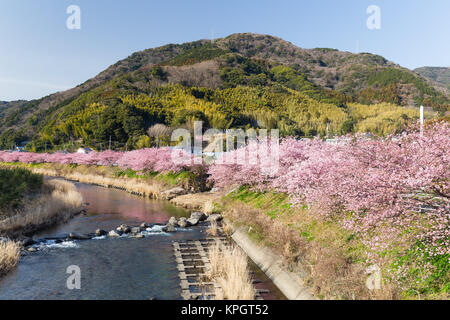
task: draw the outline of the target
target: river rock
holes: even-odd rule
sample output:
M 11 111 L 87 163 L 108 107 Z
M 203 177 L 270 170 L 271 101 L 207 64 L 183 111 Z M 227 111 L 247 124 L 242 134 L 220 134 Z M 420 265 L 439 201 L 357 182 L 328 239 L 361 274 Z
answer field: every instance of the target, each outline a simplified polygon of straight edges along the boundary
M 132 228 L 131 229 L 131 233 L 136 234 L 140 233 L 142 231 L 141 227 L 134 227 Z
M 184 228 L 189 227 L 190 225 L 190 224 L 185 217 L 183 217 L 179 219 L 178 223 L 177 223 L 179 227 Z
M 102 236 L 107 235 L 107 232 L 106 231 L 101 229 L 97 229 L 95 232 L 95 235 L 98 237 Z
M 175 227 L 171 225 L 168 225 L 164 227 L 163 226 L 162 231 L 165 232 L 172 233 L 176 232 L 176 228 Z
M 139 233 L 140 234 L 136 234 L 134 237 L 139 239 L 140 238 L 144 238 L 144 235 L 143 235 Z
M 24 238 L 20 243 L 23 247 L 27 247 L 32 245 L 36 243 L 37 242 L 32 239 L 32 238 L 26 237 L 28 238 Z
M 202 212 L 194 212 L 192 213 L 191 214 L 190 219 L 197 219 L 198 221 L 202 221 L 206 220 L 207 216 Z
M 171 217 L 168 222 L 168 225 L 172 226 L 176 226 L 177 224 L 177 219 L 175 217 Z
M 146 222 L 142 222 L 144 223 L 141 223 L 140 227 L 141 229 L 145 229 L 149 227 L 149 226 Z
M 178 196 L 186 194 L 187 192 L 184 188 L 180 187 L 177 187 L 172 189 L 164 191 L 161 193 L 160 198 L 167 200 L 170 200 Z
M 69 235 L 69 238 L 75 240 L 86 240 L 90 239 L 89 237 L 85 235 L 81 235 L 76 233 L 71 232 Z
M 215 221 L 216 222 L 223 220 L 223 216 L 220 214 L 211 214 L 207 219 L 207 221 L 211 222 Z
M 199 223 L 199 219 L 194 218 L 190 218 L 186 220 L 188 221 L 187 222 L 192 226 L 194 226 L 198 224 Z
M 124 233 L 129 233 L 131 232 L 131 228 L 127 225 L 123 224 L 121 225 L 116 229 L 122 231 Z
M 120 237 L 121 233 L 120 235 L 119 232 L 116 230 L 111 230 L 108 234 L 109 237 Z
M 37 252 L 37 249 L 33 247 L 31 247 L 26 250 L 29 252 Z

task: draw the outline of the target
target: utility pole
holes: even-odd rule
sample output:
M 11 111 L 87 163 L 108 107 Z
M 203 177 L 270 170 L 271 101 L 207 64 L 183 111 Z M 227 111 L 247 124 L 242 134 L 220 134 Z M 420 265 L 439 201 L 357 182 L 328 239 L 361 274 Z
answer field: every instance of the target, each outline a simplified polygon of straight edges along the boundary
M 424 129 L 424 106 L 420 106 L 420 125 L 421 135 L 423 135 Z

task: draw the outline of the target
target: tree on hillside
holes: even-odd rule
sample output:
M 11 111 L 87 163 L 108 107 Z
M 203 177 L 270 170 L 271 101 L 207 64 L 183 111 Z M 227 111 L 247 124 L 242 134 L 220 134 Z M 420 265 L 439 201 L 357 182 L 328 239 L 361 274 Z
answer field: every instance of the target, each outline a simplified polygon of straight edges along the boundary
M 161 140 L 169 142 L 173 129 L 163 124 L 158 123 L 150 127 L 147 131 L 148 136 L 154 138 L 155 138 L 157 145 L 160 146 L 161 142 Z

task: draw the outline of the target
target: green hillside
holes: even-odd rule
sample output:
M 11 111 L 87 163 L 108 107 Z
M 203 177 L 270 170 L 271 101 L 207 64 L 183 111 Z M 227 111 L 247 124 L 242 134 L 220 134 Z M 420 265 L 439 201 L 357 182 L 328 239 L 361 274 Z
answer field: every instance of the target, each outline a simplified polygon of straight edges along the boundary
M 135 148 L 157 143 L 146 135 L 147 129 L 156 124 L 163 124 L 167 127 L 191 127 L 193 120 L 203 120 L 206 127 L 224 129 L 233 127 L 248 128 L 278 128 L 283 135 L 309 136 L 326 133 L 327 122 L 331 134 L 343 134 L 353 131 L 370 131 L 381 135 L 399 131 L 418 116 L 417 105 L 424 104 L 442 115 L 449 110 L 449 98 L 417 74 L 394 64 L 379 56 L 366 53 L 356 54 L 329 49 L 301 49 L 281 39 L 265 35 L 235 34 L 213 42 L 204 40 L 178 45 L 172 44 L 136 53 L 116 63 L 94 78 L 73 89 L 29 102 L 7 103 L 0 104 L 0 148 L 8 148 L 23 141 L 30 141 L 28 147 L 37 150 L 75 143 L 100 148 L 111 138 L 115 147 Z
M 446 67 L 422 67 L 414 70 L 415 72 L 432 81 L 440 85 L 448 90 L 450 90 L 450 68 Z

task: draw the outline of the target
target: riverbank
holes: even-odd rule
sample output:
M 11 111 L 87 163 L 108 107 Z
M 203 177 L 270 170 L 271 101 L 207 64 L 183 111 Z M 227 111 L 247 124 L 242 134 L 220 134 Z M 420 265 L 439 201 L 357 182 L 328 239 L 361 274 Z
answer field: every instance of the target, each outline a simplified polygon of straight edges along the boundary
M 192 173 L 187 171 L 182 171 L 178 173 L 166 173 L 148 172 L 144 173 L 131 170 L 123 170 L 117 167 L 111 166 L 77 165 L 70 165 L 51 163 L 29 164 L 19 163 L 0 163 L 0 167 L 13 168 L 23 168 L 37 174 L 41 174 L 46 176 L 61 177 L 65 179 L 105 187 L 121 189 L 130 193 L 155 199 L 169 200 L 177 196 L 188 193 L 194 193 L 203 191 L 207 189 L 206 183 L 203 177 L 199 177 Z
M 26 195 L 19 206 L 11 210 L 0 222 L 0 235 L 12 239 L 18 239 L 24 236 L 29 236 L 40 230 L 44 229 L 50 226 L 66 221 L 78 213 L 82 212 L 82 198 L 73 184 L 67 181 L 53 180 L 44 181 L 41 188 L 38 192 Z
M 285 273 L 282 281 L 288 292 L 284 293 L 292 298 L 296 295 L 304 298 L 335 299 L 394 299 L 398 298 L 387 283 L 383 283 L 381 289 L 372 291 L 366 287 L 367 276 L 364 264 L 365 260 L 363 244 L 357 239 L 334 223 L 324 221 L 309 213 L 307 208 L 294 208 L 289 204 L 289 200 L 284 194 L 258 194 L 243 188 L 231 192 L 217 203 L 215 211 L 220 212 L 233 223 L 234 227 L 238 230 L 237 239 L 243 241 L 247 238 L 252 241 L 254 245 L 247 245 L 249 256 L 255 256 L 256 252 L 255 246 L 261 249 L 255 259 L 259 261 L 263 270 L 272 267 Z M 295 289 L 289 288 L 291 280 L 294 284 Z M 268 254 L 263 254 L 266 249 Z
M 183 195 L 178 196 L 171 199 L 170 198 L 170 202 L 175 205 L 189 210 L 196 210 L 201 211 L 207 214 L 214 213 L 215 205 L 224 195 L 224 192 L 215 192 L 211 191 L 209 192 L 195 193 L 191 193 Z
M 285 194 L 256 194 L 244 188 L 225 193 L 211 193 L 189 194 L 177 197 L 171 200 L 173 204 L 196 210 L 208 209 L 208 213 L 221 213 L 234 228 L 233 238 L 252 260 L 256 263 L 287 297 L 294 299 L 399 299 L 398 293 L 387 283 L 383 283 L 380 290 L 369 290 L 366 285 L 367 275 L 364 265 L 365 260 L 363 244 L 336 224 L 324 221 L 308 213 L 306 209 L 292 208 Z
M 243 217 L 237 217 L 233 213 L 233 207 L 238 204 L 231 201 L 230 197 L 233 193 L 227 195 L 223 192 L 203 192 L 205 193 L 188 194 L 177 197 L 170 201 L 176 205 L 195 210 L 205 211 L 209 213 L 222 213 L 227 219 L 223 229 L 227 228 L 228 230 L 222 230 L 226 235 L 231 237 L 237 245 L 266 275 L 285 296 L 291 300 L 312 300 L 316 299 L 312 292 L 308 278 L 303 267 L 299 264 L 295 265 L 291 263 L 287 263 L 291 257 L 286 258 L 283 254 L 283 245 L 276 248 L 260 241 L 256 241 L 252 225 L 259 219 L 254 219 L 243 220 L 244 214 Z M 267 237 L 273 231 L 270 227 L 260 231 L 259 236 Z M 213 227 L 209 227 L 210 234 L 214 234 Z M 279 234 L 278 229 L 274 235 L 275 239 Z
M 311 288 L 311 294 L 320 299 L 384 299 L 388 300 L 405 299 L 449 299 L 448 288 L 450 274 L 448 260 L 443 260 L 438 256 L 427 261 L 418 259 L 415 251 L 408 254 L 402 254 L 405 250 L 401 243 L 390 251 L 386 250 L 382 259 L 378 259 L 376 264 L 369 260 L 371 251 L 360 236 L 343 228 L 335 221 L 318 216 L 307 206 L 293 207 L 288 196 L 282 193 L 256 192 L 246 188 L 239 188 L 228 194 L 216 203 L 214 212 L 220 213 L 257 245 L 261 248 L 267 248 L 281 258 L 283 268 L 297 274 L 300 279 L 299 284 Z M 424 277 L 428 279 L 420 294 L 413 289 Z M 400 279 L 397 270 L 402 268 L 407 270 Z M 247 254 L 251 255 L 251 251 L 246 250 Z M 264 266 L 260 265 L 261 269 L 265 270 Z M 264 258 L 271 256 L 267 254 Z
M 73 184 L 67 181 L 43 179 L 42 175 L 31 173 L 26 170 L 17 168 L 4 170 L 0 168 L 0 182 L 2 191 L 0 205 L 0 277 L 14 269 L 18 262 L 22 245 L 27 237 L 41 230 L 67 220 L 82 210 L 82 197 Z
M 265 274 L 284 295 L 290 300 L 316 300 L 309 287 L 306 284 L 304 280 L 305 274 L 298 266 L 290 269 L 283 265 L 283 258 L 268 247 L 260 246 L 250 238 L 245 227 L 238 227 L 233 230 L 231 237 L 234 241 L 246 254 Z
M 54 224 L 68 219 L 75 214 L 82 210 L 82 197 L 73 184 L 67 181 L 52 179 L 44 179 L 43 175 L 37 173 L 33 173 L 23 168 L 13 167 L 8 167 L 5 169 L 0 167 L 0 181 L 2 193 L 0 204 L 0 236 L 16 239 L 21 236 L 26 236 Z

